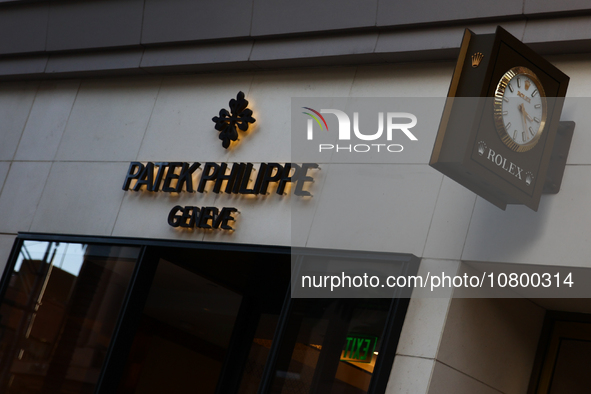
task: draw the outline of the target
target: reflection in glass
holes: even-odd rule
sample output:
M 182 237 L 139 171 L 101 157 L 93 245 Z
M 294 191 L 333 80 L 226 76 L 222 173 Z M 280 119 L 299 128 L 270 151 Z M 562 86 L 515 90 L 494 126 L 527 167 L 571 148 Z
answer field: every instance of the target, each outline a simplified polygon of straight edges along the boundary
M 388 314 L 391 299 L 293 299 L 293 311 L 290 317 L 284 345 L 281 350 L 271 393 L 285 394 L 308 393 L 333 393 L 362 394 L 367 393 L 376 361 L 379 356 L 377 351 Z
M 260 316 L 255 333 L 244 368 L 243 376 L 240 384 L 240 388 L 237 394 L 244 394 L 257 393 L 264 371 L 265 366 L 273 343 L 273 337 L 277 326 L 279 315 L 279 310 L 276 314 L 268 313 L 264 313 Z
M 194 249 L 168 248 L 153 255 L 156 266 L 144 265 L 154 272 L 153 280 L 143 291 L 147 291 L 145 305 L 137 313 L 138 328 L 134 327 L 132 346 L 122 371 L 122 377 L 116 390 L 116 394 L 183 393 L 227 393 L 256 394 L 263 379 L 266 363 L 275 340 L 274 335 L 288 290 L 291 269 L 289 255 L 254 252 L 241 252 L 219 249 Z
M 135 338 L 126 368 L 125 376 L 117 393 L 156 393 L 214 393 L 230 343 L 235 321 L 242 301 L 241 295 L 204 277 L 161 258 L 143 311 L 141 323 Z
M 93 394 L 140 248 L 33 241 L 24 241 L 15 265 L 6 294 L 0 308 L 0 393 L 92 393 Z

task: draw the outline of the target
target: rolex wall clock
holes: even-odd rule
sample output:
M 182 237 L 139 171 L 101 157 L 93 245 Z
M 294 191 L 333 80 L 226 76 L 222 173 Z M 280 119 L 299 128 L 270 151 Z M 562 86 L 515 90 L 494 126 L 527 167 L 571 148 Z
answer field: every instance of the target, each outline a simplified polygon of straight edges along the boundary
M 559 173 L 559 180 L 552 182 L 554 188 L 561 179 L 566 161 L 564 152 L 556 154 L 558 148 L 568 151 L 574 122 L 559 122 L 569 77 L 499 26 L 495 34 L 476 35 L 469 30 L 465 32 L 430 162 L 430 165 L 500 208 L 505 209 L 507 204 L 522 204 L 537 211 L 542 192 L 549 189 L 548 178 Z M 554 160 L 553 153 L 563 159 L 559 161 Z
M 499 82 L 495 91 L 494 106 L 494 118 L 497 130 L 502 141 L 511 149 L 518 152 L 524 152 L 535 147 L 543 132 L 547 115 L 547 102 L 543 85 L 534 72 L 524 67 L 514 67 L 505 73 Z

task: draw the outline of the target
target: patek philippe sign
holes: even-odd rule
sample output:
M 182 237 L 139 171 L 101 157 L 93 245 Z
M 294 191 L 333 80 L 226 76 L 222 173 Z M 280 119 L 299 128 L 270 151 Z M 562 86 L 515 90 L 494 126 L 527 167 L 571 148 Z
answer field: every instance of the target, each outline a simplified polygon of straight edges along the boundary
M 203 164 L 199 162 L 130 162 L 122 187 L 124 191 L 159 193 L 206 193 L 208 188 L 215 194 L 225 193 L 231 195 L 267 195 L 273 189 L 276 195 L 284 195 L 288 189 L 293 189 L 293 195 L 312 197 L 306 185 L 314 181 L 308 172 L 319 168 L 318 164 L 311 163 L 298 164 L 292 163 L 261 163 L 256 166 L 252 163 L 223 163 L 207 162 Z M 213 230 L 217 229 L 233 231 L 232 223 L 236 220 L 235 214 L 239 212 L 236 207 L 188 206 L 175 205 L 169 212 L 167 221 L 170 226 L 176 228 Z M 236 98 L 229 101 L 230 112 L 224 108 L 219 111 L 219 115 L 212 118 L 224 149 L 228 149 L 231 143 L 238 140 L 238 131 L 246 132 L 250 125 L 256 121 L 243 92 L 238 92 Z
M 256 166 L 252 163 L 220 163 L 208 162 L 204 163 L 196 162 L 191 163 L 183 162 L 130 162 L 122 187 L 124 191 L 160 193 L 204 193 L 208 188 L 215 194 L 225 193 L 232 195 L 267 195 L 273 188 L 275 195 L 284 195 L 289 187 L 296 196 L 312 196 L 307 189 L 313 179 L 311 172 L 318 169 L 318 165 L 313 163 L 296 164 L 292 163 L 261 163 Z M 176 228 L 191 228 L 233 230 L 231 223 L 236 220 L 235 215 L 239 210 L 234 207 L 201 207 L 176 205 L 170 210 L 167 220 L 169 225 Z

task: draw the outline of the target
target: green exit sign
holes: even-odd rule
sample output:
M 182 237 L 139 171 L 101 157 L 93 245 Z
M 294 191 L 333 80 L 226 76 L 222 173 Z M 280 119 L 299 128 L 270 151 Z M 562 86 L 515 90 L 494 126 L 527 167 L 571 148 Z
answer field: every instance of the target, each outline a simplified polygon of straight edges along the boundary
M 347 336 L 344 348 L 341 357 L 341 361 L 349 361 L 365 363 L 371 363 L 377 342 L 377 337 L 369 335 L 359 334 L 352 334 Z

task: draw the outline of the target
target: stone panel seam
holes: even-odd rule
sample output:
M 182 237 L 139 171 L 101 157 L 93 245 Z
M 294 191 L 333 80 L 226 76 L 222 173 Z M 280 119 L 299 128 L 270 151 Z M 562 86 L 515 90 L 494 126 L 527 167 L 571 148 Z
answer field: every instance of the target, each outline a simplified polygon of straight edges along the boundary
M 537 299 L 528 298 L 524 299 L 528 301 L 532 304 L 541 309 L 545 312 L 547 311 L 547 309 L 536 302 Z
M 375 21 L 374 25 L 377 29 L 378 25 L 379 9 L 380 0 L 376 0 L 376 8 Z M 379 28 L 378 30 L 378 38 L 379 36 Z M 374 53 L 375 51 L 375 46 L 374 48 Z M 377 46 L 377 42 L 376 40 L 376 44 Z
M 142 17 L 140 25 L 140 36 L 139 45 L 143 47 L 142 42 L 143 44 L 143 36 L 144 26 L 145 10 L 146 0 L 143 0 L 142 15 Z M 142 58 L 145 51 L 145 48 L 142 52 Z M 143 59 L 140 59 L 140 66 L 141 64 L 141 60 Z
M 462 246 L 462 252 L 461 250 L 460 260 L 462 261 L 465 259 L 463 259 L 465 248 L 467 242 L 468 236 L 470 232 L 470 228 L 472 224 L 472 220 L 475 209 L 476 204 L 478 200 L 478 195 L 474 200 L 474 202 L 472 210 L 468 224 L 468 228 L 466 232 L 464 242 Z
M 424 242 L 423 248 L 421 253 L 421 257 L 424 256 L 432 224 L 435 213 L 437 206 L 438 199 L 439 199 L 444 179 L 444 176 L 442 176 L 436 199 L 435 200 L 435 204 L 434 204 L 432 213 L 426 236 Z
M 254 39 L 251 42 L 251 46 L 249 54 L 246 61 L 251 64 L 252 64 L 253 61 L 251 59 L 253 51 L 257 41 L 258 40 Z
M 113 222 L 113 224 L 110 232 L 110 236 L 113 236 L 114 230 L 118 221 L 118 219 L 123 203 L 125 199 L 126 194 L 124 192 L 121 196 L 120 202 L 117 213 Z
M 53 1 L 52 1 L 48 3 L 47 12 L 47 18 L 45 42 L 44 47 L 44 51 L 47 53 L 48 38 L 50 21 L 51 9 L 53 6 Z M 48 64 L 49 62 L 49 55 L 46 62 L 43 73 L 46 73 Z
M 432 361 L 437 361 L 437 359 L 432 357 L 428 357 L 422 356 L 413 355 L 402 353 L 398 353 L 397 351 L 396 356 L 400 356 L 414 358 L 427 360 Z
M 141 141 L 134 157 L 136 162 L 144 142 L 145 136 L 149 127 L 150 126 L 154 110 L 159 97 L 164 80 L 164 77 L 160 76 L 160 82 L 156 93 L 151 111 L 143 133 Z
M 52 163 L 56 162 L 56 158 L 59 152 L 59 149 L 61 145 L 63 138 L 64 135 L 67 129 L 68 124 L 79 93 L 82 85 L 82 80 L 78 80 L 78 85 L 74 99 L 71 106 L 69 114 L 64 126 L 64 130 L 62 132 L 59 143 L 53 158 Z
M 312 217 L 312 220 L 308 228 L 308 232 L 304 246 L 308 246 L 309 237 L 314 227 L 314 222 L 316 217 L 316 213 L 321 202 L 316 202 L 314 209 L 314 213 Z M 321 196 L 325 185 L 328 178 L 329 169 L 332 164 L 339 164 L 330 162 L 324 163 L 318 163 L 319 165 L 323 165 L 326 170 L 326 175 L 324 175 L 324 180 L 320 189 L 318 195 Z M 348 97 L 351 97 L 351 93 L 353 88 L 356 75 L 357 75 L 358 67 L 356 67 L 351 82 L 349 90 Z M 334 152 L 331 155 L 331 159 L 334 154 Z M 364 164 L 363 162 L 359 164 Z
M 386 59 L 382 58 L 377 52 L 377 47 L 380 40 L 381 35 L 382 31 L 378 29 L 377 33 L 374 47 L 372 51 L 372 54 L 377 54 L 383 61 L 387 63 Z M 376 22 L 377 24 L 377 20 L 376 18 Z
M 460 259 L 454 258 L 444 258 L 428 256 L 426 257 L 424 256 L 420 259 L 427 261 L 427 260 L 446 261 L 458 262 L 463 263 L 468 261 L 464 261 Z M 474 260 L 470 260 L 467 262 L 471 261 L 472 261 Z M 477 262 L 478 261 L 473 261 L 475 262 Z
M 255 6 L 255 0 L 251 0 L 251 16 L 249 32 L 249 37 L 252 37 L 253 22 L 254 18 Z M 254 48 L 254 44 L 253 42 L 253 46 Z M 251 51 L 252 53 L 252 48 Z M 250 60 L 250 55 L 249 58 Z
M 315 203 L 314 212 L 312 218 L 312 219 L 308 228 L 306 239 L 304 246 L 307 247 L 308 245 L 310 235 L 314 226 L 315 218 L 317 217 L 316 213 L 320 204 L 320 200 L 317 200 L 319 201 Z M 322 183 L 321 188 L 317 194 L 319 199 L 322 195 L 323 190 L 328 178 L 330 166 L 330 164 L 326 164 L 323 169 L 320 170 L 325 171 L 326 171 L 325 175 L 324 176 L 324 180 Z
M 429 377 L 427 381 L 428 382 L 427 389 L 427 393 L 425 394 L 428 394 L 429 388 L 430 388 L 433 377 L 435 370 L 435 368 L 437 364 L 437 360 L 435 359 L 432 365 L 432 366 Z
M 442 342 L 449 313 L 451 307 L 451 303 L 454 297 L 453 298 L 454 291 L 455 293 L 455 288 L 453 288 L 447 300 L 447 308 L 443 322 L 443 324 L 442 328 L 439 333 L 439 335 L 438 342 L 436 347 L 435 354 L 438 355 Z M 453 273 L 454 277 L 460 270 L 462 263 L 458 262 L 456 269 L 457 270 Z
M 6 174 L 5 178 L 2 184 L 1 186 L 0 184 L 0 198 L 1 196 L 3 191 L 4 185 L 5 185 L 8 178 L 8 176 L 11 170 L 12 164 L 12 160 L 10 163 L 9 161 L 9 166 L 7 171 Z
M 453 288 L 447 299 L 447 304 L 445 316 L 443 320 L 443 325 L 439 335 L 435 352 L 436 356 L 434 360 L 438 361 L 436 358 L 438 354 L 440 349 L 443 336 L 452 301 L 454 297 L 453 295 L 455 291 Z M 460 270 L 462 263 L 460 260 L 454 259 L 438 259 L 428 258 L 423 260 L 433 260 L 452 261 L 459 264 L 457 264 L 455 272 L 449 274 L 455 276 Z
M 41 202 L 45 193 L 45 189 L 46 187 L 53 168 L 54 162 L 51 162 L 51 164 L 43 185 L 42 191 L 39 197 L 35 206 L 35 210 L 30 223 L 27 229 L 30 232 L 34 222 L 35 222 L 35 216 L 36 216 L 39 205 Z
M 439 363 L 463 375 L 482 384 L 483 385 L 499 393 L 504 394 L 506 394 L 504 392 L 474 377 L 443 362 L 437 359 L 436 358 L 436 363 Z
M 353 90 L 353 88 L 355 85 L 355 83 L 359 69 L 359 65 L 355 67 L 355 73 L 354 71 L 353 76 L 350 88 L 348 93 L 348 97 L 350 98 Z M 375 50 L 375 45 L 374 47 L 374 52 Z M 332 157 L 334 155 L 331 155 L 331 159 Z M 377 40 L 376 43 L 377 45 Z
M 352 96 L 351 95 L 354 87 L 359 67 L 360 66 L 356 66 L 355 69 L 349 90 L 347 96 L 347 97 L 351 98 Z M 326 163 L 316 163 L 319 164 L 349 164 L 347 161 L 339 163 L 338 161 L 333 161 L 334 155 L 335 157 L 335 152 L 330 152 L 330 157 Z M 370 164 L 368 163 L 356 163 L 361 165 L 364 164 Z
M 19 147 L 25 130 L 31 113 L 38 94 L 41 83 L 37 82 L 34 96 L 29 108 L 28 112 L 27 117 L 22 127 L 18 141 L 18 142 L 15 148 L 12 156 L 11 161 L 14 161 L 17 152 Z
M 142 139 L 136 152 L 135 158 L 136 162 L 140 152 L 143 145 L 146 133 L 149 128 L 155 107 L 164 81 L 164 77 L 160 77 L 160 82 L 154 99 L 153 106 L 150 113 L 149 118 L 143 133 Z M 112 229 L 111 227 L 110 235 L 113 236 L 113 235 L 123 203 L 125 199 L 125 194 L 123 194 L 121 198 L 117 213 L 113 222 Z
M 400 356 L 412 358 L 425 360 L 433 362 L 431 368 L 429 376 L 427 380 L 427 390 L 426 394 L 428 393 L 429 387 L 430 387 L 434 372 L 437 360 L 433 358 L 424 357 L 416 356 L 410 356 L 396 353 L 396 357 Z

